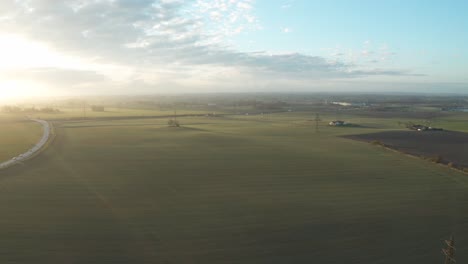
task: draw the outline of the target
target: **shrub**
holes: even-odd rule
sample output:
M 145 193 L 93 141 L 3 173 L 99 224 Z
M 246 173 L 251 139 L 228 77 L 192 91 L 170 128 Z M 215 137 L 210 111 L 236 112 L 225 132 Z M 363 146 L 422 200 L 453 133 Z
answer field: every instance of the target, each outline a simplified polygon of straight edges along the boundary
M 178 121 L 173 119 L 171 119 L 168 121 L 168 125 L 171 127 L 180 127 L 180 125 Z
M 382 142 L 377 140 L 374 140 L 370 143 L 373 145 L 384 146 L 386 145 Z
M 439 155 L 432 157 L 429 158 L 429 160 L 435 163 L 441 163 L 443 162 L 443 158 Z

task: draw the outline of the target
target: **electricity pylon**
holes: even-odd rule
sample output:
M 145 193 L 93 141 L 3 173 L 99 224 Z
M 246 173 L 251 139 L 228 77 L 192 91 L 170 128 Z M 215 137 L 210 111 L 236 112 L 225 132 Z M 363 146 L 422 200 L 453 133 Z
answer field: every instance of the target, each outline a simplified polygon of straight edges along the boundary
M 321 121 L 320 117 L 318 113 L 316 113 L 316 116 L 314 120 L 316 125 L 315 127 L 315 131 L 317 134 L 319 127 L 319 121 Z

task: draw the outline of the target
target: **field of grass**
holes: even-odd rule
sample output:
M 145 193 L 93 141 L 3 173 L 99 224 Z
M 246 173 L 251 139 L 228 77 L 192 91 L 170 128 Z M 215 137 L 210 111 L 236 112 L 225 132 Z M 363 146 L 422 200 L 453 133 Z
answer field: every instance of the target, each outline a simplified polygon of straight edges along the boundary
M 5 116 L 0 116 L 0 162 L 8 160 L 16 156 L 25 152 L 36 144 L 40 139 L 43 133 L 41 125 L 35 122 L 28 120 L 20 118 L 13 118 Z
M 285 113 L 267 117 L 251 116 L 228 116 L 224 118 L 181 118 L 182 128 L 168 128 L 165 119 L 151 119 L 63 121 L 55 123 L 57 138 L 47 150 L 26 164 L 0 172 L 0 263 L 338 263 L 442 263 L 442 240 L 454 232 L 457 240 L 457 255 L 460 262 L 468 261 L 468 176 L 429 162 L 390 151 L 377 146 L 338 137 L 344 135 L 398 128 L 397 121 L 358 117 L 352 120 L 367 124 L 360 128 L 336 128 L 323 126 L 315 134 L 311 113 Z
M 170 116 L 174 115 L 174 109 L 157 110 L 159 109 L 144 109 L 122 108 L 105 108 L 105 111 L 101 112 L 96 112 L 89 109 L 85 111 L 81 108 L 61 107 L 59 113 L 29 113 L 28 115 L 32 117 L 50 120 L 57 120 L 90 119 L 100 118 L 103 119 L 107 118 L 126 117 L 141 117 L 164 116 Z M 202 110 L 195 110 L 179 109 L 176 111 L 177 115 L 199 115 L 212 114 L 214 111 Z M 17 116 L 23 116 L 26 114 L 17 114 Z M 218 111 L 218 115 L 222 113 L 221 111 Z

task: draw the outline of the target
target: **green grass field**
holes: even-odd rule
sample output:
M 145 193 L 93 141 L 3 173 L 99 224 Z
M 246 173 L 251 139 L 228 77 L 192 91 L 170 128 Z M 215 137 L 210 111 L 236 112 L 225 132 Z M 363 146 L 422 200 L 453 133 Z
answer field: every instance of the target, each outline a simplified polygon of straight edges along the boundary
M 40 139 L 43 133 L 41 125 L 35 122 L 27 120 L 23 118 L 14 118 L 6 116 L 0 116 L 0 162 L 8 160 L 18 155 L 23 153 L 36 144 Z
M 156 110 L 158 109 L 144 109 L 122 108 L 106 108 L 106 110 L 102 112 L 95 112 L 88 109 L 85 111 L 81 108 L 61 107 L 59 113 L 29 113 L 28 115 L 32 117 L 50 120 L 84 119 L 103 118 L 130 117 L 141 117 L 164 116 L 169 116 L 174 115 L 174 109 Z M 176 111 L 177 115 L 195 115 L 213 113 L 213 111 L 202 110 L 195 110 L 179 109 Z M 23 116 L 26 114 L 19 114 L 16 116 Z M 222 113 L 221 111 L 218 111 L 218 115 Z
M 285 113 L 262 118 L 258 116 L 228 116 L 224 118 L 181 118 L 182 128 L 168 128 L 165 119 L 137 119 L 106 121 L 84 121 L 55 122 L 57 137 L 46 151 L 26 164 L 0 172 L 0 263 L 340 263 L 442 263 L 442 240 L 454 232 L 457 240 L 457 258 L 462 263 L 468 261 L 468 176 L 445 167 L 368 144 L 340 138 L 339 135 L 395 129 L 399 129 L 396 120 L 379 120 L 375 118 L 350 117 L 352 121 L 366 124 L 361 128 L 337 128 L 322 126 L 318 134 L 314 132 L 313 115 L 306 113 Z

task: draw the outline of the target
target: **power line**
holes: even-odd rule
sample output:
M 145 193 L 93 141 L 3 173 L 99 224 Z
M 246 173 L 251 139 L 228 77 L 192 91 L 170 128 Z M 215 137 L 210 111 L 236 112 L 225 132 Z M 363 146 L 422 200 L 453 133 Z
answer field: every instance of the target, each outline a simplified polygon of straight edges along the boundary
M 319 122 L 321 121 L 319 113 L 316 113 L 315 120 L 314 118 L 315 124 L 315 132 L 318 133 L 319 127 Z
M 83 118 L 86 118 L 86 103 L 87 102 L 83 101 Z

